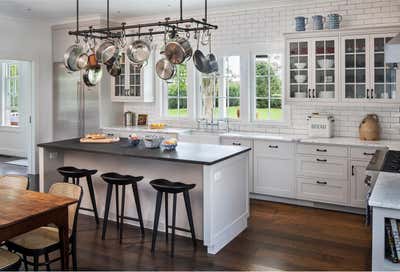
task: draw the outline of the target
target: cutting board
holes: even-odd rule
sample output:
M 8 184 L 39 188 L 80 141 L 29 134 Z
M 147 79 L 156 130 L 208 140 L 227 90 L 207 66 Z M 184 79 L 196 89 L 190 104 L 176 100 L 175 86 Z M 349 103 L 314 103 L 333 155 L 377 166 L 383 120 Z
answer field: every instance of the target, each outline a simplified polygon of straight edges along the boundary
M 81 138 L 80 141 L 82 143 L 95 143 L 106 144 L 115 143 L 120 141 L 120 138 L 118 137 L 112 137 L 108 138 L 100 139 L 84 138 Z

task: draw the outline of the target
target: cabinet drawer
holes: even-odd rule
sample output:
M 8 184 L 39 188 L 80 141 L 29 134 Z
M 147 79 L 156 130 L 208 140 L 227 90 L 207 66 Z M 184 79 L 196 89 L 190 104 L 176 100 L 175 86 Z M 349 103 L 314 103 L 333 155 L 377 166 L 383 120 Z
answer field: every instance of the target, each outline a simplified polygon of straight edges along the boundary
M 303 144 L 298 144 L 297 147 L 297 153 L 305 154 L 310 155 L 319 155 L 330 156 L 347 157 L 348 155 L 348 148 L 344 146 L 319 145 Z
M 297 178 L 297 197 L 300 199 L 327 203 L 340 204 L 346 204 L 347 200 L 347 185 L 345 180 L 338 180 L 322 178 Z
M 370 161 L 375 153 L 377 149 L 378 148 L 360 148 L 354 147 L 350 149 L 351 154 L 351 158 L 354 160 L 365 160 Z
M 276 141 L 271 141 L 255 140 L 254 143 L 254 153 L 259 154 L 261 154 L 269 157 L 288 158 L 293 158 L 294 156 L 294 152 L 295 148 L 293 143 L 282 142 Z
M 248 147 L 252 147 L 252 141 L 248 139 L 236 138 L 227 138 L 223 137 L 225 138 L 221 138 L 221 144 L 224 145 L 244 146 Z
M 344 180 L 348 180 L 348 163 L 347 159 L 340 158 L 336 157 L 318 156 L 297 156 L 297 175 L 307 177 L 320 177 L 336 179 Z

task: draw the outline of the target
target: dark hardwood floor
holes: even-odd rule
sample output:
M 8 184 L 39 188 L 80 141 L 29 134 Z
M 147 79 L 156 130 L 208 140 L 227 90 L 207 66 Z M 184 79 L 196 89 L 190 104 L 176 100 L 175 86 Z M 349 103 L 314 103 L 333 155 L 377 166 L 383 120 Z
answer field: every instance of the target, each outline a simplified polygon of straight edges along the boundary
M 110 224 L 105 242 L 101 240 L 101 228 L 97 229 L 93 219 L 87 216 L 79 216 L 78 239 L 78 265 L 81 270 L 230 270 L 370 270 L 371 262 L 371 230 L 363 225 L 363 216 L 357 215 L 254 200 L 251 203 L 251 215 L 248 228 L 218 254 L 214 256 L 207 254 L 204 246 L 198 246 L 197 250 L 193 251 L 191 240 L 187 238 L 178 237 L 176 241 L 176 250 L 174 259 L 169 257 L 164 234 L 159 235 L 158 245 L 155 255 L 150 254 L 151 240 L 151 231 L 147 231 L 144 240 L 141 237 L 139 228 L 128 226 L 124 229 L 124 241 L 120 245 L 117 235 L 116 224 Z
M 4 163 L 10 161 L 20 159 L 22 158 L 10 156 L 0 155 L 0 175 L 27 175 L 28 171 L 28 168 L 24 166 L 14 165 Z

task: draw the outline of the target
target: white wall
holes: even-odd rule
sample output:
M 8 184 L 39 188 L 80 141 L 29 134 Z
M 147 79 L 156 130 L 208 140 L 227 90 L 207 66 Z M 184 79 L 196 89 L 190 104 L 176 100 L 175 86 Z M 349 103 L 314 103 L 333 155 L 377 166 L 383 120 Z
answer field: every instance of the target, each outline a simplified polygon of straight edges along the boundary
M 216 12 L 210 11 L 209 20 L 220 27 L 214 34 L 215 46 L 220 51 L 236 48 L 251 47 L 264 48 L 269 52 L 279 52 L 284 53 L 284 39 L 282 33 L 294 32 L 294 17 L 301 15 L 308 17 L 318 14 L 325 15 L 334 12 L 342 14 L 344 18 L 342 28 L 375 26 L 384 25 L 400 25 L 400 0 L 305 0 L 287 5 L 270 7 L 261 5 L 256 8 L 251 8 L 232 11 Z M 292 123 L 284 127 L 249 124 L 234 124 L 233 129 L 277 133 L 306 134 L 307 130 L 306 116 L 312 112 L 321 110 L 332 112 L 336 119 L 336 125 L 335 135 L 340 136 L 349 136 L 356 137 L 358 133 L 358 125 L 365 113 L 376 112 L 380 117 L 383 130 L 383 138 L 400 139 L 400 130 L 394 125 L 400 121 L 394 114 L 399 111 L 397 104 L 389 107 L 385 105 L 370 107 L 337 105 L 326 107 L 321 107 L 298 105 L 292 106 L 290 116 Z M 125 109 L 140 113 L 149 113 L 150 120 L 160 119 L 158 102 L 147 104 L 125 104 Z M 134 18 L 127 21 L 134 22 L 146 22 L 160 20 L 160 15 L 152 18 Z M 182 122 L 168 122 L 172 125 L 180 126 L 193 124 Z M 188 14 L 188 16 L 196 16 L 201 19 L 202 14 Z M 241 90 L 247 92 L 250 90 Z
M 2 37 L 0 48 L 0 59 L 9 59 L 31 61 L 33 69 L 33 88 L 32 101 L 35 106 L 36 110 L 32 117 L 33 123 L 36 124 L 36 134 L 32 138 L 33 142 L 32 145 L 41 142 L 51 141 L 52 137 L 52 63 L 51 58 L 52 52 L 51 33 L 50 24 L 45 22 L 28 20 L 21 18 L 15 18 L 0 16 L 0 36 Z M 25 139 L 28 145 L 28 139 Z M 36 166 L 36 160 L 33 160 L 35 164 Z

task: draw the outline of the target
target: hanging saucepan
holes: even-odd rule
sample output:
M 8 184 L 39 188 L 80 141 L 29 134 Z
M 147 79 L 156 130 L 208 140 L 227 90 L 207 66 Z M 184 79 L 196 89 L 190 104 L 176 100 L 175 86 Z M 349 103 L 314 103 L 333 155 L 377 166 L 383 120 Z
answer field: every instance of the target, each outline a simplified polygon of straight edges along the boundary
M 80 70 L 82 68 L 80 68 L 76 65 L 78 64 L 77 61 L 80 56 L 84 53 L 84 50 L 82 46 L 78 44 L 74 44 L 67 49 L 64 55 L 64 64 L 66 69 L 71 72 L 75 72 Z
M 200 38 L 197 34 L 197 50 L 194 52 L 193 59 L 194 64 L 198 71 L 199 71 L 202 73 L 207 73 L 210 69 L 209 65 L 209 61 L 205 55 L 199 49 Z
M 208 35 L 209 39 L 208 43 L 209 47 L 209 55 L 207 56 L 209 64 L 209 68 L 208 73 L 218 72 L 219 69 L 217 60 L 216 56 L 212 53 L 211 42 L 211 34 Z
M 165 47 L 165 53 L 164 53 L 168 60 L 173 64 L 181 64 L 187 60 L 191 57 L 193 52 L 190 43 L 187 38 L 177 36 L 176 38 L 171 41 L 168 42 Z
M 107 66 L 113 64 L 114 62 L 118 57 L 120 51 L 119 47 L 115 44 L 115 42 L 111 40 L 107 40 L 100 45 L 96 52 L 96 57 L 98 62 L 103 64 Z
M 122 74 L 121 73 L 122 71 L 121 66 L 118 60 L 116 60 L 112 65 L 108 65 L 107 68 L 108 73 L 112 76 L 115 77 L 117 77 Z
M 156 72 L 159 77 L 164 80 L 168 80 L 175 76 L 176 70 L 176 66 L 170 62 L 167 58 L 161 58 L 156 64 Z
M 102 77 L 102 70 L 100 65 L 99 65 L 95 68 L 87 68 L 84 73 L 83 76 L 83 80 L 86 86 L 91 87 L 93 87 L 97 85 L 100 81 Z
M 130 44 L 127 50 L 127 56 L 129 60 L 135 64 L 146 64 L 149 58 L 151 53 L 151 49 L 149 44 L 146 42 L 142 40 L 135 40 L 134 42 Z

